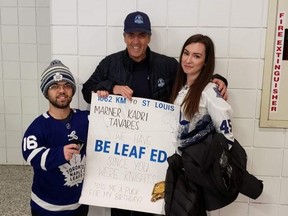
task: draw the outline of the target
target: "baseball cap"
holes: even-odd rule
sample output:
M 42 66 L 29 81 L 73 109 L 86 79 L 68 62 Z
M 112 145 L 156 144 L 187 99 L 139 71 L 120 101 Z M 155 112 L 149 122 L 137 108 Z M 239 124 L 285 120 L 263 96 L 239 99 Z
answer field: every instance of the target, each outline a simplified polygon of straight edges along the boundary
M 151 27 L 150 20 L 147 14 L 144 13 L 139 11 L 135 11 L 137 12 L 133 12 L 127 15 L 124 22 L 124 32 L 128 33 L 139 32 L 144 32 L 148 34 L 151 34 Z

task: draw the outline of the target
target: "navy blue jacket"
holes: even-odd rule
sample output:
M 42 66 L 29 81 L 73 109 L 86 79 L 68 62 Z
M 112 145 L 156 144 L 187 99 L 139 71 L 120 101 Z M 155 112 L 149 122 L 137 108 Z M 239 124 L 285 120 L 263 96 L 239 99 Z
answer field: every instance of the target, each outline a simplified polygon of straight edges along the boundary
M 91 91 L 103 90 L 107 90 L 111 95 L 113 92 L 113 87 L 116 85 L 126 85 L 130 87 L 132 86 L 133 66 L 134 62 L 128 55 L 127 49 L 119 52 L 112 54 L 104 58 L 99 64 L 96 68 L 94 72 L 88 80 L 83 84 L 82 93 L 84 98 L 87 103 L 91 103 Z M 160 54 L 151 51 L 148 47 L 147 52 L 147 56 L 149 60 L 149 75 L 150 85 L 152 96 L 150 99 L 158 100 L 168 102 L 171 93 L 177 70 L 178 64 L 177 59 Z

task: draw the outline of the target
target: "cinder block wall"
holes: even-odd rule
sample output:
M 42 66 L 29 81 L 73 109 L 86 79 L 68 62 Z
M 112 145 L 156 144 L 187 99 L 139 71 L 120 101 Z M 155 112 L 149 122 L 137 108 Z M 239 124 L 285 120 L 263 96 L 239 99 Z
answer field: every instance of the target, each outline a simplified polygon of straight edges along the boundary
M 251 200 L 244 196 L 240 195 L 235 203 L 223 209 L 210 213 L 211 216 L 288 216 L 288 142 L 286 129 L 265 128 L 259 128 L 259 120 L 267 22 L 268 0 L 182 0 L 178 1 L 170 0 L 51 0 L 51 6 L 48 0 L 1 0 L 1 12 L 0 96 L 0 164 L 24 164 L 21 154 L 20 144 L 22 135 L 28 124 L 38 115 L 47 109 L 47 103 L 39 90 L 39 78 L 43 68 L 47 66 L 50 58 L 59 58 L 70 68 L 77 79 L 78 91 L 72 105 L 86 110 L 87 105 L 84 101 L 80 92 L 82 83 L 88 78 L 102 58 L 106 55 L 125 48 L 122 34 L 124 17 L 130 12 L 137 10 L 146 12 L 150 17 L 152 24 L 152 41 L 149 46 L 155 51 L 178 58 L 181 46 L 187 37 L 196 33 L 208 34 L 214 41 L 216 48 L 216 72 L 226 77 L 229 82 L 229 101 L 234 109 L 233 123 L 235 136 L 245 148 L 248 154 L 248 165 L 249 171 L 264 181 L 264 193 L 256 200 Z M 47 35 L 51 28 L 51 38 Z M 49 15 L 49 6 L 51 11 Z
M 43 98 L 39 90 L 39 80 L 41 73 L 50 61 L 51 57 L 50 8 L 50 0 L 1 0 L 0 3 L 0 67 L 0 164 L 23 164 L 21 149 L 21 141 L 23 133 L 34 118 L 47 109 L 47 102 Z

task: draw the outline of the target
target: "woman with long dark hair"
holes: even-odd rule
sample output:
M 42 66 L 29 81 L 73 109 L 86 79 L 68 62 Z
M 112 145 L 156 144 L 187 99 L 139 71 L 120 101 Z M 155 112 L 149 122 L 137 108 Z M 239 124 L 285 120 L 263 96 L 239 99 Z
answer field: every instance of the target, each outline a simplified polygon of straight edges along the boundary
M 198 34 L 192 36 L 187 39 L 182 48 L 179 62 L 180 62 L 170 100 L 170 102 L 181 106 L 181 115 L 177 147 L 177 151 L 178 151 L 187 146 L 198 142 L 202 140 L 210 133 L 215 130 L 220 133 L 223 133 L 226 138 L 233 143 L 234 140 L 232 132 L 231 118 L 232 110 L 230 105 L 222 97 L 215 84 L 211 82 L 211 77 L 213 74 L 215 66 L 215 54 L 213 41 L 207 36 Z
M 168 158 L 169 165 L 166 176 L 165 193 L 165 210 L 166 216 L 206 216 L 207 204 L 211 200 L 214 206 L 214 198 L 208 200 L 204 190 L 208 187 L 215 188 L 212 182 L 210 173 L 206 173 L 208 165 L 211 161 L 214 163 L 217 154 L 215 150 L 221 149 L 218 158 L 223 161 L 220 171 L 222 173 L 220 179 L 221 183 L 226 184 L 228 191 L 229 187 L 231 170 L 229 164 L 225 162 L 222 157 L 222 148 L 221 144 L 217 146 L 213 139 L 215 132 L 221 133 L 226 137 L 223 137 L 228 152 L 234 141 L 231 122 L 231 106 L 223 98 L 217 88 L 217 85 L 211 82 L 211 77 L 214 71 L 215 63 L 215 56 L 214 45 L 212 41 L 208 36 L 197 34 L 188 38 L 184 44 L 181 51 L 178 69 L 170 100 L 170 102 L 180 106 L 181 108 L 176 146 L 176 153 Z M 233 195 L 224 204 L 231 202 L 237 197 Z M 215 166 L 220 166 L 217 161 Z M 218 206 L 218 202 L 216 198 L 216 206 Z

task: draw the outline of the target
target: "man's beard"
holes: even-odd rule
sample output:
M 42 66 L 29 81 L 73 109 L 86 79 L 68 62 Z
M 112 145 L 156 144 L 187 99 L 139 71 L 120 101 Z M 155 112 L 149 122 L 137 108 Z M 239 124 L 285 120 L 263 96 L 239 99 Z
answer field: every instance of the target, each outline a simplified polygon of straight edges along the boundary
M 48 98 L 49 101 L 55 108 L 64 109 L 70 106 L 71 100 L 72 102 L 72 97 L 69 98 L 68 96 L 67 99 L 65 103 L 61 102 L 58 102 L 58 98 L 57 96 L 55 100 L 51 100 L 51 98 Z M 59 96 L 61 96 L 60 94 Z

